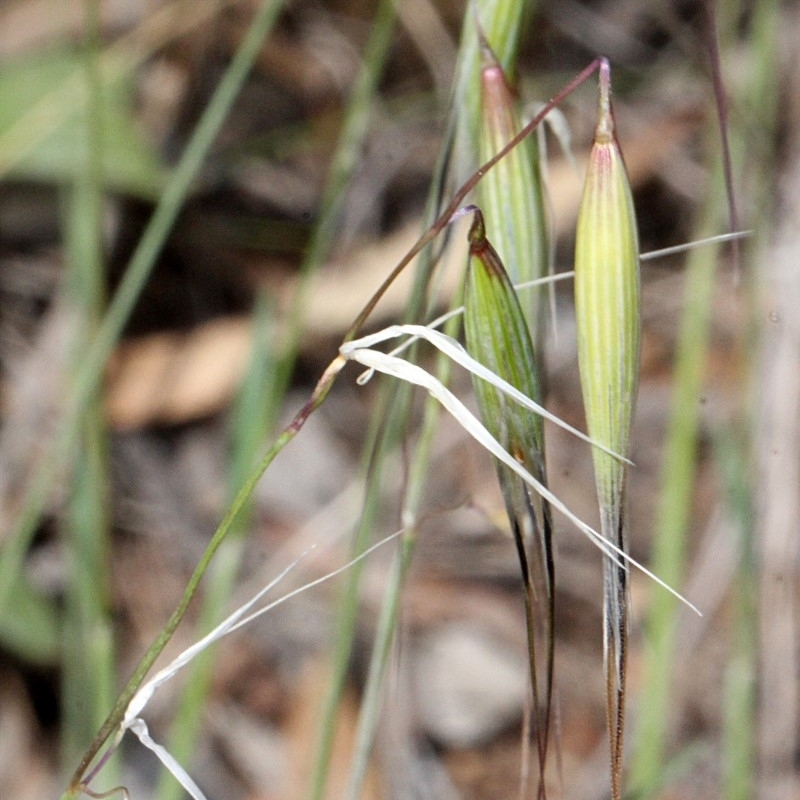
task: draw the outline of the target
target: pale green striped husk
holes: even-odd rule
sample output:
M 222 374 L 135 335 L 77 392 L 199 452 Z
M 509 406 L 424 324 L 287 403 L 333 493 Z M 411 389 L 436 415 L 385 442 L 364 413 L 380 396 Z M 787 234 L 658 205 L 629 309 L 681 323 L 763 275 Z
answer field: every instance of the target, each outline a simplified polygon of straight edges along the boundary
M 477 210 L 470 234 L 470 258 L 465 285 L 464 322 L 467 349 L 474 358 L 535 401 L 541 402 L 540 384 L 533 345 L 525 317 L 513 286 L 496 252 L 485 236 L 483 217 Z M 479 407 L 485 426 L 517 458 L 515 451 L 523 451 L 537 463 L 539 473 L 543 468 L 543 427 L 541 419 L 521 407 L 495 387 L 477 378 L 474 383 Z
M 498 476 L 519 557 L 523 581 L 533 702 L 533 728 L 539 765 L 539 784 L 543 788 L 551 718 L 553 683 L 554 608 L 554 573 L 551 507 L 508 467 L 497 462 Z M 496 252 L 486 238 L 482 213 L 476 210 L 470 234 L 470 260 L 465 284 L 464 313 L 466 345 L 472 356 L 505 380 L 537 402 L 541 401 L 540 379 L 530 332 L 514 288 Z M 474 383 L 480 413 L 485 425 L 506 450 L 539 481 L 546 485 L 543 424 L 540 417 L 522 408 L 495 387 L 477 378 Z
M 602 63 L 600 77 L 600 102 L 597 126 L 578 220 L 575 261 L 575 298 L 580 376 L 589 436 L 617 453 L 627 456 L 638 382 L 640 335 L 639 247 L 632 196 L 622 157 L 616 140 L 610 102 L 610 85 L 607 61 Z M 622 796 L 621 775 L 622 771 L 628 625 L 628 576 L 626 568 L 608 556 L 604 560 L 604 650 L 607 691 L 607 715 L 609 724 L 612 798 L 618 800 Z M 595 447 L 592 452 L 600 511 L 602 535 L 624 551 L 627 545 L 624 515 L 626 465 Z
M 613 132 L 608 104 L 601 111 L 601 118 L 590 159 L 577 228 L 575 262 L 575 296 L 579 365 L 589 436 L 618 453 L 627 455 L 638 381 L 640 334 L 639 247 L 632 196 L 621 154 Z M 599 498 L 602 505 L 618 503 L 623 491 L 625 464 L 594 447 L 593 454 Z
M 540 278 L 547 274 L 548 246 L 545 200 L 539 161 L 538 139 L 534 135 L 529 137 L 497 164 L 482 181 L 478 190 L 478 202 L 485 215 L 488 233 L 513 283 L 520 283 Z M 484 64 L 481 74 L 481 125 L 479 149 L 481 163 L 487 161 L 503 148 L 522 128 L 517 98 L 508 83 L 502 69 L 489 49 L 484 45 Z M 538 341 L 541 325 L 542 289 L 526 290 L 521 303 L 534 339 Z

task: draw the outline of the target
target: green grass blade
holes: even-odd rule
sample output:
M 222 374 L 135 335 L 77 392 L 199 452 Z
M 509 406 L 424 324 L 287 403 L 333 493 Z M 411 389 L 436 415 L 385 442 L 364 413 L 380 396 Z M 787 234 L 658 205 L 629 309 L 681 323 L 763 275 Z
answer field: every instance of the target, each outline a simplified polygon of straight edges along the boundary
M 258 460 L 258 453 L 266 435 L 274 424 L 280 399 L 274 390 L 277 365 L 269 335 L 275 330 L 267 298 L 261 294 L 257 300 L 252 320 L 253 346 L 250 365 L 234 409 L 231 434 L 232 442 L 229 472 L 230 496 L 234 498 L 236 489 L 244 482 Z M 215 648 L 211 647 L 198 656 L 187 670 L 186 683 L 178 701 L 167 748 L 177 762 L 189 768 L 200 731 L 206 701 L 211 685 Z M 243 552 L 243 538 L 249 529 L 251 520 L 251 504 L 247 503 L 236 520 L 226 540 L 220 547 L 210 569 L 197 626 L 200 636 L 212 629 L 224 615 L 240 569 Z M 179 800 L 183 788 L 163 769 L 154 796 L 160 800 Z
M 726 800 L 749 800 L 753 795 L 755 784 L 755 744 L 754 727 L 756 703 L 757 668 L 756 661 L 758 633 L 757 628 L 757 580 L 758 568 L 755 550 L 755 523 L 748 457 L 751 445 L 746 436 L 722 430 L 716 436 L 715 461 L 719 466 L 723 481 L 725 500 L 735 537 L 731 543 L 737 549 L 738 567 L 732 591 L 734 616 L 736 627 L 733 634 L 732 655 L 725 669 L 724 682 L 722 732 L 722 797 Z
M 395 557 L 384 595 L 383 603 L 374 642 L 358 720 L 355 754 L 346 789 L 345 800 L 355 800 L 360 796 L 382 708 L 386 669 L 393 650 L 402 594 L 417 541 L 417 523 L 430 468 L 431 454 L 440 414 L 440 404 L 430 397 L 426 401 L 424 415 L 404 490 L 401 518 L 405 526 L 399 551 Z M 440 354 L 437 363 L 437 376 L 445 383 L 450 375 L 450 362 Z M 455 335 L 459 326 L 458 319 L 449 320 L 448 330 Z M 404 406 L 408 399 L 401 395 Z
M 62 673 L 63 731 L 61 753 L 63 765 L 73 765 L 91 740 L 113 700 L 115 688 L 115 666 L 109 592 L 109 483 L 106 434 L 101 398 L 92 396 L 80 424 L 80 443 L 75 456 L 71 495 L 68 500 L 66 540 L 69 548 L 69 580 L 65 596 Z M 105 300 L 105 271 L 102 251 L 105 126 L 104 89 L 98 62 L 99 40 L 98 3 L 94 0 L 85 1 L 87 22 L 85 60 L 88 99 L 83 122 L 83 163 L 69 194 L 67 209 L 67 242 L 72 300 L 79 312 L 80 324 L 74 344 L 74 372 L 79 372 L 82 356 L 103 315 Z M 113 782 L 116 765 L 112 765 L 110 777 Z
M 439 215 L 445 184 L 445 175 L 449 172 L 457 177 L 472 171 L 477 155 L 474 137 L 468 131 L 477 131 L 479 123 L 479 96 L 475 91 L 480 63 L 478 40 L 473 11 L 477 10 L 488 37 L 506 65 L 514 60 L 526 3 L 518 1 L 481 0 L 466 12 L 449 124 L 429 194 L 425 217 L 430 225 Z M 360 522 L 354 535 L 353 551 L 356 555 L 367 545 L 377 514 L 385 460 L 404 431 L 410 392 L 406 386 L 384 390 L 374 413 L 364 452 L 366 474 L 365 503 Z M 342 693 L 353 640 L 361 567 L 357 564 L 348 575 L 348 581 L 339 604 L 335 650 L 332 659 L 331 683 L 323 710 L 323 719 L 310 795 L 313 800 L 320 800 L 324 794 L 336 715 Z M 373 660 L 375 681 L 379 679 L 394 629 L 391 611 L 402 588 L 405 569 L 401 566 L 395 572 L 396 578 L 388 588 L 384 607 L 389 615 L 382 637 L 376 642 Z M 417 276 L 407 305 L 406 320 L 417 321 L 427 302 L 427 287 L 436 256 L 425 250 L 417 266 Z M 373 732 L 370 718 L 379 699 L 377 688 L 367 685 L 368 700 L 362 716 L 357 768 L 351 777 L 351 792 L 359 786 Z M 405 509 L 412 517 L 415 503 L 410 497 Z M 404 547 L 409 546 L 408 559 L 412 549 L 408 540 L 404 540 Z
M 45 599 L 31 588 L 24 575 L 16 575 L 8 589 L 9 596 L 14 598 L 14 613 L 4 615 L 0 620 L 0 640 L 7 651 L 30 663 L 41 666 L 52 667 L 56 666 L 60 657 L 62 648 L 62 619 L 55 604 Z
M 0 176 L 5 176 L 18 167 L 49 139 L 63 129 L 76 114 L 82 113 L 90 99 L 83 68 L 79 61 L 56 55 L 33 61 L 31 78 L 34 84 L 41 82 L 45 93 L 36 92 L 29 98 L 30 104 L 20 106 L 20 115 L 12 120 L 5 120 L 0 111 Z M 219 12 L 217 0 L 194 0 L 192 14 L 186 13 L 184 0 L 174 0 L 166 3 L 145 18 L 140 26 L 117 40 L 99 55 L 99 65 L 107 87 L 111 88 L 171 39 L 179 37 L 196 27 L 208 22 L 211 17 Z M 12 90 L 8 98 L 12 106 L 19 104 L 19 93 Z M 142 163 L 148 173 L 153 165 Z
M 481 96 L 477 89 L 480 85 L 481 55 L 479 28 L 503 71 L 509 75 L 513 75 L 523 31 L 535 8 L 535 3 L 524 0 L 474 0 L 466 6 L 459 48 L 459 55 L 454 86 L 452 107 L 459 112 L 451 117 L 454 140 L 453 168 L 455 180 L 459 182 L 473 170 L 478 156 L 481 121 Z
M 699 431 L 699 408 L 705 365 L 710 349 L 710 329 L 719 247 L 692 251 L 687 263 L 684 310 L 677 347 L 671 417 L 668 429 L 652 568 L 673 585 L 680 585 L 686 569 L 688 539 L 691 529 Z M 752 796 L 756 782 L 755 752 L 757 731 L 754 677 L 757 673 L 757 610 L 754 585 L 753 525 L 747 521 L 750 512 L 745 507 L 753 489 L 730 472 L 751 467 L 746 432 L 743 441 L 716 448 L 716 462 L 729 486 L 728 510 L 738 529 L 734 543 L 740 553 L 732 597 L 734 635 L 732 657 L 726 668 L 722 728 L 722 772 L 720 796 L 736 800 Z M 777 68 L 779 16 L 775 0 L 762 0 L 749 8 L 752 35 L 746 79 L 731 99 L 732 107 L 743 109 L 739 126 L 731 131 L 731 155 L 735 174 L 744 175 L 754 218 L 747 223 L 755 229 L 755 239 L 742 253 L 759 251 L 762 232 L 768 229 L 775 200 L 773 179 L 775 127 L 779 92 L 774 79 Z M 631 784 L 639 798 L 653 797 L 664 782 L 665 766 L 670 763 L 669 737 L 674 725 L 671 702 L 678 631 L 675 605 L 659 592 L 653 598 L 646 620 L 647 642 L 641 683 L 647 688 L 640 702 L 637 742 L 631 763 Z M 723 184 L 719 165 L 712 178 L 703 214 L 694 239 L 719 229 L 724 211 Z M 742 3 L 718 4 L 722 53 L 739 44 Z M 760 308 L 752 273 L 744 265 L 753 309 Z M 718 131 L 708 130 L 709 152 L 718 153 Z M 755 340 L 757 322 L 751 319 L 750 328 L 741 334 L 743 342 Z M 757 367 L 747 352 L 746 367 L 753 373 Z
M 684 308 L 679 335 L 673 381 L 672 413 L 668 428 L 662 472 L 663 481 L 652 555 L 652 569 L 671 586 L 680 587 L 684 577 L 688 529 L 690 525 L 698 440 L 699 401 L 708 346 L 708 327 L 719 248 L 709 247 L 691 252 L 687 265 Z M 635 746 L 630 769 L 630 784 L 637 797 L 648 797 L 661 782 L 666 756 L 666 739 L 670 719 L 671 669 L 676 641 L 676 604 L 671 596 L 658 591 L 653 597 L 648 611 L 642 685 L 646 687 L 646 701 L 640 708 Z M 716 227 L 717 213 L 711 213 L 712 220 L 700 231 L 707 234 Z
M 354 755 L 343 800 L 360 800 L 381 708 L 386 669 L 392 650 L 402 594 L 415 543 L 415 533 L 412 527 L 404 531 L 400 550 L 395 556 L 384 596 L 384 601 L 378 621 L 355 736 Z M 420 452 L 427 452 L 427 448 L 421 448 Z
M 160 251 L 197 174 L 246 76 L 256 59 L 265 36 L 272 26 L 281 7 L 281 2 L 266 2 L 251 23 L 241 45 L 202 116 L 129 263 L 122 281 L 84 358 L 68 403 L 62 429 L 48 455 L 23 496 L 17 521 L 0 556 L 0 617 L 5 612 L 11 578 L 19 570 L 49 494 L 59 471 L 78 439 L 81 416 L 99 384 L 106 361 L 119 337 L 150 274 Z
M 530 11 L 530 5 L 518 2 L 504 2 L 476 2 L 467 12 L 463 30 L 449 124 L 429 195 L 426 216 L 431 224 L 440 212 L 447 171 L 457 176 L 469 170 L 477 157 L 476 139 L 465 132 L 479 128 L 480 95 L 477 91 L 480 63 L 476 18 L 501 54 L 501 62 L 507 66 L 514 62 L 525 10 Z M 403 506 L 403 519 L 410 521 L 411 528 L 406 532 L 391 583 L 387 587 L 381 628 L 374 644 L 370 675 L 359 721 L 357 762 L 352 771 L 348 791 L 354 796 L 360 788 L 373 736 L 380 700 L 380 685 L 394 636 L 395 612 L 404 583 L 405 572 L 412 555 L 415 536 L 413 528 L 420 500 L 420 488 L 424 483 L 428 465 L 427 457 L 439 412 L 436 402 L 428 402 L 414 462 L 409 474 Z M 418 265 L 417 276 L 405 319 L 412 321 L 418 319 L 436 256 L 425 250 Z M 380 425 L 387 418 L 391 429 L 405 416 L 409 393 L 405 386 L 388 401 L 386 396 L 375 417 Z M 380 483 L 380 467 L 387 452 L 386 439 L 381 439 L 380 449 L 367 456 L 372 466 L 367 493 L 368 505 Z M 443 379 L 450 366 L 440 357 L 438 370 Z M 359 576 L 352 575 L 354 583 Z
M 294 296 L 289 316 L 288 336 L 284 337 L 283 350 L 268 379 L 269 385 L 245 390 L 247 395 L 242 397 L 242 406 L 248 405 L 250 410 L 240 407 L 236 452 L 263 440 L 263 430 L 255 432 L 250 429 L 254 415 L 263 416 L 263 421 L 273 420 L 291 375 L 300 339 L 307 292 L 311 278 L 327 256 L 334 238 L 348 183 L 357 164 L 368 122 L 372 101 L 388 50 L 393 29 L 394 7 L 389 3 L 384 3 L 375 20 L 372 34 L 366 48 L 362 68 L 352 93 L 327 180 L 321 204 L 322 211 L 300 270 L 301 279 Z M 196 720 L 207 679 L 202 679 L 202 672 L 209 673 L 212 655 L 208 652 L 202 658 L 190 682 L 176 722 L 177 728 L 170 750 L 184 763 L 189 754 L 192 734 L 198 728 L 191 721 Z M 234 542 L 220 550 L 209 590 L 209 600 L 203 611 L 202 623 L 209 626 L 216 619 L 233 578 L 239 559 L 239 546 Z M 233 464 L 233 486 L 238 486 L 250 470 L 251 462 L 246 455 Z M 177 784 L 165 773 L 160 784 L 158 796 L 163 800 L 170 800 L 178 790 Z M 260 409 L 252 407 L 254 401 L 261 404 Z
M 234 526 L 240 514 L 247 506 L 258 482 L 276 457 L 302 428 L 307 420 L 325 400 L 345 362 L 338 357 L 327 368 L 318 382 L 310 398 L 296 414 L 293 419 L 278 435 L 240 489 L 207 546 L 185 588 L 180 601 L 165 625 L 140 661 L 71 778 L 69 785 L 62 796 L 63 800 L 73 800 L 83 789 L 87 774 L 102 747 L 113 734 L 118 731 L 129 705 L 148 673 L 181 622 L 192 599 L 215 554 Z
M 325 697 L 310 786 L 310 797 L 315 800 L 324 797 L 333 745 L 337 715 L 343 693 L 353 645 L 358 610 L 360 581 L 363 567 L 359 561 L 348 574 L 348 579 L 337 603 L 337 619 L 333 650 L 330 657 L 331 670 L 328 691 Z M 356 556 L 367 549 L 379 516 L 381 490 L 387 456 L 401 436 L 403 425 L 395 418 L 394 423 L 386 424 L 386 412 L 373 414 L 364 450 L 365 498 L 360 517 L 352 539 L 351 554 Z M 409 393 L 406 386 L 402 391 L 383 395 L 384 409 L 378 406 L 379 412 L 395 403 L 406 405 Z
M 758 542 L 764 539 L 753 510 L 759 500 L 746 473 L 754 462 L 752 440 L 735 441 L 732 458 L 734 475 L 730 481 L 729 504 L 741 530 L 740 560 L 734 586 L 735 634 L 733 654 L 726 677 L 723 736 L 723 775 L 722 796 L 727 800 L 746 800 L 767 787 L 758 785 L 759 765 L 769 758 L 759 747 L 759 727 L 774 730 L 774 721 L 768 713 L 757 714 L 759 701 L 768 706 L 758 691 L 759 679 L 766 684 L 773 683 L 766 674 L 759 675 L 759 659 L 773 660 L 759 649 L 759 631 Z M 780 70 L 782 12 L 779 0 L 759 0 L 752 9 L 752 67 L 749 71 L 749 83 L 743 90 L 750 112 L 747 116 L 750 126 L 746 132 L 736 131 L 733 143 L 735 165 L 741 175 L 746 164 L 755 218 L 751 223 L 757 232 L 755 239 L 743 252 L 745 258 L 761 251 L 779 205 L 774 187 L 778 175 L 776 151 L 773 145 L 779 128 L 780 86 L 775 76 Z M 760 287 L 755 281 L 750 285 L 752 316 L 749 329 L 743 333 L 744 341 L 752 341 L 750 334 L 759 329 Z M 735 29 L 737 8 L 730 8 L 730 19 L 725 21 L 725 32 Z M 754 376 L 763 367 L 755 363 L 754 353 L 750 351 L 749 373 Z M 790 720 L 792 712 L 788 708 L 783 717 Z M 792 742 L 786 742 L 787 753 L 792 750 Z

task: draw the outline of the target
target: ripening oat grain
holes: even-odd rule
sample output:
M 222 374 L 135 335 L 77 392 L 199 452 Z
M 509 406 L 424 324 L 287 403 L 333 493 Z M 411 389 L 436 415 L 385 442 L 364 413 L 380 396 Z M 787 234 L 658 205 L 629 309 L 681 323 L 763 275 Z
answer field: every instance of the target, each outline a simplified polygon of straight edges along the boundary
M 503 463 L 497 461 L 497 472 L 518 554 L 524 587 L 531 681 L 533 697 L 533 720 L 539 767 L 539 794 L 543 797 L 552 701 L 554 622 L 554 567 L 552 537 L 552 516 L 549 502 Z M 495 374 L 537 402 L 541 399 L 540 378 L 530 332 L 515 289 L 496 252 L 486 237 L 483 214 L 475 208 L 473 223 L 469 233 L 470 255 L 464 294 L 464 323 L 467 348 L 472 356 Z M 489 382 L 476 378 L 473 382 L 482 421 L 508 453 L 543 485 L 547 486 L 543 420 L 516 404 Z
M 580 377 L 590 437 L 623 455 L 627 455 L 638 381 L 640 328 L 639 252 L 637 230 L 631 192 L 622 156 L 616 139 L 610 96 L 610 73 L 607 60 L 600 66 L 600 95 L 597 125 L 579 214 L 575 258 L 575 299 Z M 612 796 L 617 800 L 621 795 L 628 616 L 628 570 L 606 556 L 604 560 L 604 646 L 607 686 L 607 710 L 610 738 Z M 594 447 L 593 456 L 602 535 L 623 551 L 626 543 L 624 512 L 626 465 Z
M 549 246 L 547 232 L 545 196 L 539 160 L 538 138 L 534 135 L 529 137 L 497 164 L 486 176 L 478 188 L 478 202 L 485 215 L 489 235 L 506 271 L 514 284 L 537 280 L 547 274 Z M 485 162 L 497 154 L 523 128 L 518 99 L 487 42 L 482 41 L 483 64 L 480 77 L 481 121 L 479 144 L 480 161 Z M 542 322 L 542 290 L 536 287 L 526 295 L 522 305 L 534 343 L 538 345 Z

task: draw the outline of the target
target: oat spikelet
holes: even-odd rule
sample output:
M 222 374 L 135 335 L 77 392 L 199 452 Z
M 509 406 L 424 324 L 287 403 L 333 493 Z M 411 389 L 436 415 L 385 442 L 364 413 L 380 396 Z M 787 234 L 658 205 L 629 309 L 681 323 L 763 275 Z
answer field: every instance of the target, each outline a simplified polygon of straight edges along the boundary
M 575 260 L 575 297 L 580 375 L 589 436 L 614 451 L 627 456 L 639 373 L 640 315 L 639 250 L 635 215 L 630 187 L 615 133 L 610 97 L 610 72 L 607 60 L 600 67 L 600 96 L 597 124 L 578 221 Z M 607 710 L 610 740 L 612 798 L 618 800 L 621 796 L 628 619 L 628 569 L 606 556 L 604 560 L 604 647 L 607 688 Z M 626 544 L 624 509 L 625 498 L 626 464 L 594 447 L 593 456 L 602 535 L 624 551 Z
M 552 537 L 552 519 L 550 503 L 506 465 L 497 461 L 497 472 L 518 554 L 523 582 L 533 703 L 533 722 L 539 769 L 538 798 L 545 798 L 545 771 L 550 730 L 553 689 L 553 669 L 554 571 Z M 516 293 L 497 253 L 486 238 L 482 213 L 477 208 L 469 235 L 470 257 L 465 286 L 464 320 L 467 348 L 473 358 L 536 402 L 540 401 L 541 383 L 530 333 Z M 477 378 L 474 382 L 477 401 L 484 424 L 510 455 L 542 484 L 546 485 L 543 421 L 540 417 L 521 407 L 494 386 Z
M 540 163 L 538 140 L 534 134 L 505 156 L 482 181 L 478 189 L 478 203 L 485 215 L 490 239 L 512 281 L 516 284 L 543 278 L 548 272 L 548 238 L 545 194 Z M 479 145 L 480 160 L 484 162 L 496 155 L 523 127 L 518 98 L 488 44 L 482 40 L 481 101 L 481 123 Z M 536 347 L 538 348 L 542 323 L 542 289 L 528 290 L 521 304 Z

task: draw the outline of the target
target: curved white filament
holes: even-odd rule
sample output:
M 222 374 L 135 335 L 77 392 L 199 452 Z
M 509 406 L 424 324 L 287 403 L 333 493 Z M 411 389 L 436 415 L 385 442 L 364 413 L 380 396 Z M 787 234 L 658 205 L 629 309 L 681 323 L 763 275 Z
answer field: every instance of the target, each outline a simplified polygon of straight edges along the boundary
M 387 329 L 344 346 L 340 351 L 343 357 L 357 362 L 371 369 L 400 379 L 426 389 L 479 444 L 519 476 L 580 530 L 608 557 L 621 566 L 633 566 L 672 594 L 700 616 L 700 611 L 689 601 L 649 570 L 577 517 L 563 502 L 509 454 L 483 425 L 450 390 L 445 387 L 437 378 L 418 366 L 391 355 L 365 347 L 358 346 L 360 342 L 380 341 L 398 334 L 380 335 L 388 331 L 409 328 L 417 328 L 422 326 L 392 326 Z

